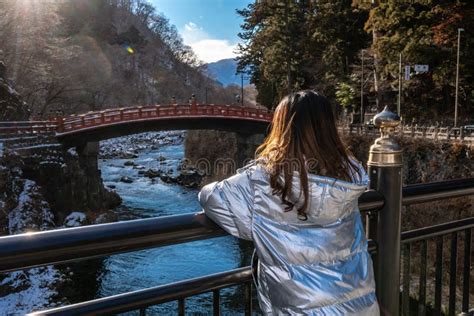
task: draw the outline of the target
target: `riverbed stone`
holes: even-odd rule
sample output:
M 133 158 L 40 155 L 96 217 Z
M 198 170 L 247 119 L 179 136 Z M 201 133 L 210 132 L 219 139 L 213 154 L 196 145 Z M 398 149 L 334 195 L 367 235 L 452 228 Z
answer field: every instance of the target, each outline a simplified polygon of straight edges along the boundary
M 133 183 L 133 179 L 131 179 L 131 178 L 127 176 L 122 176 L 124 177 L 121 177 L 119 181 L 125 183 Z

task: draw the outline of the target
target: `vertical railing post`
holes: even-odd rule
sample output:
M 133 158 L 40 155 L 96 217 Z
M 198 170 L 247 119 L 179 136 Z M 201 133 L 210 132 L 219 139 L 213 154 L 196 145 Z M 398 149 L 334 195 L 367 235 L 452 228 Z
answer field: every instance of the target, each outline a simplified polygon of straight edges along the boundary
M 400 124 L 400 118 L 386 107 L 383 111 L 374 117 L 375 126 L 381 130 L 381 137 L 376 139 L 369 152 L 368 169 L 370 180 L 370 188 L 378 191 L 384 196 L 385 200 L 384 206 L 376 215 L 369 219 L 372 223 L 367 226 L 375 228 L 368 231 L 368 237 L 374 240 L 377 245 L 377 252 L 374 256 L 374 266 L 377 294 L 382 314 L 394 316 L 399 315 L 400 266 L 401 203 L 402 193 L 402 149 L 393 138 L 396 127 Z
M 138 118 L 141 119 L 143 115 L 142 109 L 143 107 L 142 106 L 138 106 Z
M 197 104 L 196 99 L 194 94 L 193 93 L 191 100 L 191 114 L 197 114 Z

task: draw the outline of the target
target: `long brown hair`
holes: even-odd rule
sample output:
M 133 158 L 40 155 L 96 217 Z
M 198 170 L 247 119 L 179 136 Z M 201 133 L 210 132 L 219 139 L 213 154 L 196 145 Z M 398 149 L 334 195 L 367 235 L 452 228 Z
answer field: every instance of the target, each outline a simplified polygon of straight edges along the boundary
M 263 158 L 262 161 L 270 172 L 270 183 L 274 194 L 279 194 L 288 211 L 292 210 L 295 206 L 296 201 L 292 201 L 292 181 L 295 171 L 299 173 L 300 183 L 304 199 L 303 205 L 297 208 L 298 214 L 306 218 L 306 210 L 308 206 L 309 187 L 308 182 L 308 172 L 341 180 L 350 181 L 354 172 L 360 172 L 354 160 L 353 156 L 340 139 L 337 129 L 333 112 L 329 101 L 323 96 L 312 90 L 305 90 L 285 96 L 275 110 L 270 132 L 264 142 L 256 151 L 257 158 Z

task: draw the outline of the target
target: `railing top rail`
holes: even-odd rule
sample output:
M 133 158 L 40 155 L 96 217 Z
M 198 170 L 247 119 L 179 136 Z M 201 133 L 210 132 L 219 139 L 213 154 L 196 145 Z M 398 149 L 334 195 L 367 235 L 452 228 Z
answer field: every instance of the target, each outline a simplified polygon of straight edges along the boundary
M 448 234 L 452 232 L 465 230 L 466 229 L 474 228 L 474 217 L 469 217 L 471 218 L 467 218 L 450 222 L 417 229 L 409 231 L 403 232 L 402 231 L 401 238 L 402 243 L 409 243 L 434 237 Z
M 191 213 L 189 214 L 177 215 L 86 226 L 74 228 L 68 228 L 0 237 L 0 272 L 7 272 L 31 267 L 77 260 L 85 258 L 90 258 L 131 251 L 174 244 L 196 240 L 223 236 L 227 233 L 210 220 L 202 213 Z M 359 206 L 361 210 L 366 210 L 380 208 L 383 204 L 383 199 L 377 192 L 369 191 L 361 195 Z
M 459 197 L 474 194 L 474 178 L 467 178 L 463 179 L 460 179 L 435 182 L 420 184 L 410 185 L 403 187 L 403 193 L 402 204 L 405 205 L 428 202 L 442 199 Z
M 52 122 L 53 121 L 45 120 L 37 120 L 35 121 L 0 121 L 0 125 L 16 125 L 23 124 L 27 125 L 36 124 L 48 124 Z
M 223 236 L 227 234 L 203 214 L 189 214 L 169 216 L 78 227 L 0 237 L 0 272 L 5 272 L 42 265 L 72 261 L 81 258 L 91 258 L 105 255 L 168 245 L 214 237 Z

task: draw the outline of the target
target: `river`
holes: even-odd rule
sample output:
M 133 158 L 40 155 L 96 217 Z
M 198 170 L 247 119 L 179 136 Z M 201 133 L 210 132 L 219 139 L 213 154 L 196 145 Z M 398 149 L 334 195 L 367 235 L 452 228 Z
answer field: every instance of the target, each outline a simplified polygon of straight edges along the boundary
M 150 287 L 236 268 L 250 263 L 251 245 L 229 236 L 163 247 L 110 256 L 105 259 L 97 279 L 97 297 L 103 297 Z M 123 165 L 129 159 L 100 159 L 99 164 L 104 184 L 115 189 L 123 199 L 123 205 L 116 210 L 120 220 L 165 216 L 199 211 L 200 207 L 197 198 L 198 190 L 186 188 L 179 185 L 163 183 L 159 178 L 153 180 L 139 174 L 139 169 Z M 152 168 L 163 168 L 163 163 L 156 159 L 161 156 L 166 157 L 166 166 L 175 170 L 184 153 L 184 144 L 159 145 L 158 148 L 147 148 L 136 151 L 138 158 L 132 159 L 134 163 L 147 169 Z M 222 291 L 222 312 L 226 315 L 243 314 L 242 287 L 235 287 Z M 212 314 L 212 292 L 186 299 L 186 314 Z M 177 314 L 177 302 L 150 307 L 147 313 L 159 315 L 170 315 Z M 124 176 L 131 178 L 134 183 L 124 183 L 119 180 Z

